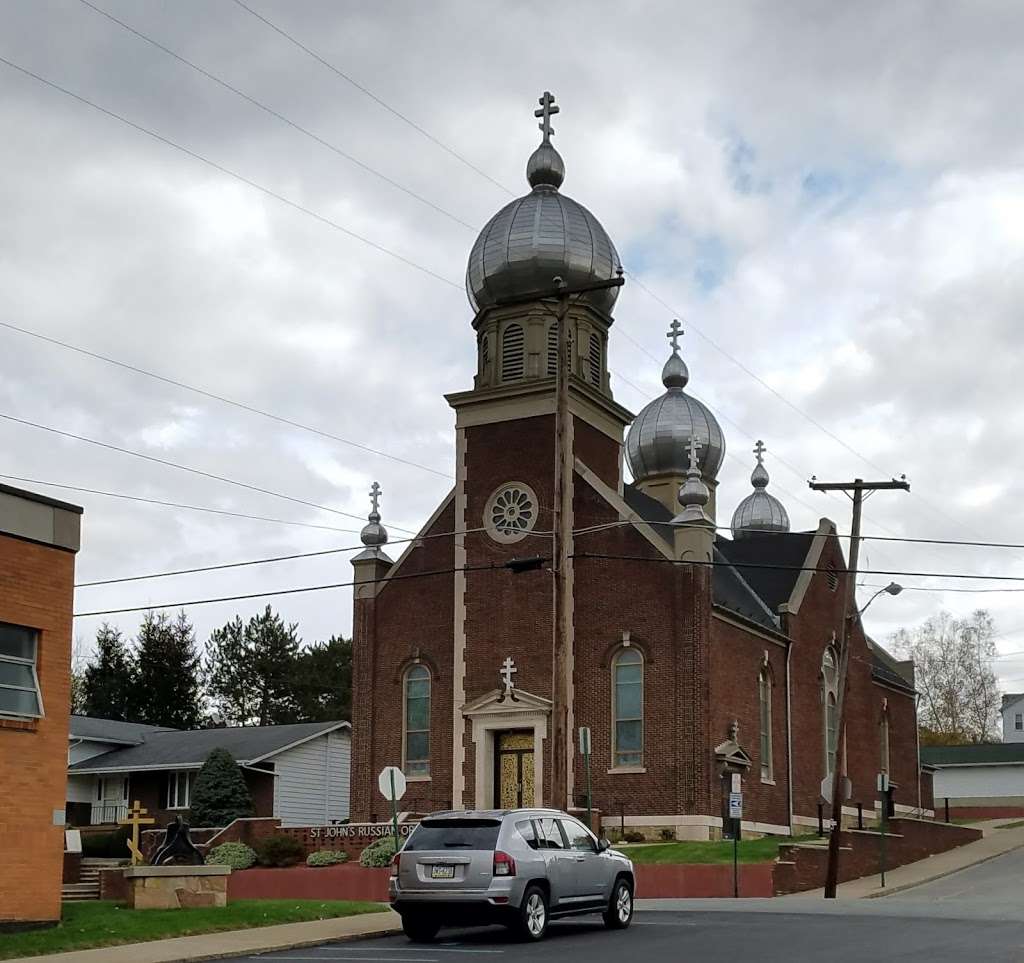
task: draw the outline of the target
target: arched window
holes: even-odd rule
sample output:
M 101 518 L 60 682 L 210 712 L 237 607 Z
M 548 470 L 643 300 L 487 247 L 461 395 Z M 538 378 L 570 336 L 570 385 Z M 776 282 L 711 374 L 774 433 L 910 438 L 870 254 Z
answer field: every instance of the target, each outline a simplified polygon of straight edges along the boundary
M 772 716 L 772 680 L 769 668 L 765 666 L 759 674 L 759 697 L 761 733 L 760 738 L 760 754 L 761 776 L 762 782 L 772 782 L 774 778 L 773 769 Z
M 502 356 L 501 360 L 502 380 L 507 381 L 521 379 L 524 375 L 525 368 L 524 349 L 524 332 L 521 325 L 513 323 L 506 326 L 502 335 Z
M 600 337 L 595 333 L 591 333 L 589 339 L 589 352 L 588 356 L 590 380 L 596 386 L 600 387 L 601 383 L 602 357 L 602 349 Z
M 414 665 L 406 673 L 404 679 L 404 727 L 403 750 L 403 770 L 406 776 L 428 776 L 430 772 L 429 754 L 430 748 L 430 673 L 424 665 Z
M 829 645 L 823 654 L 821 674 L 823 714 L 823 738 L 825 774 L 829 775 L 835 771 L 838 737 L 837 716 L 838 666 L 835 650 Z
M 887 708 L 883 713 L 880 725 L 880 772 L 890 775 L 890 726 Z
M 613 768 L 643 766 L 643 747 L 644 671 L 643 656 L 636 648 L 628 647 L 620 650 L 612 662 L 614 726 L 613 731 Z

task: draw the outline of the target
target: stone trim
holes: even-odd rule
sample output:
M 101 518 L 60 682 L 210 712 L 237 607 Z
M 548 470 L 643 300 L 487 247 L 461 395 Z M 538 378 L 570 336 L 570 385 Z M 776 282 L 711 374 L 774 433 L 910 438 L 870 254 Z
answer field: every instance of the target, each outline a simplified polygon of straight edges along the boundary
M 419 530 L 416 537 L 406 545 L 405 549 L 380 581 L 378 588 L 378 593 L 387 585 L 391 578 L 400 568 L 412 552 L 422 544 L 421 536 L 428 532 L 455 497 L 455 489 L 453 488 L 440 503 L 438 507 Z
M 788 601 L 779 606 L 780 613 L 794 616 L 798 614 L 804 598 L 814 575 L 826 543 L 827 539 L 836 533 L 836 524 L 826 517 L 821 517 L 818 528 L 804 561 L 804 570 L 799 573 Z
M 466 573 L 467 555 L 465 541 L 467 502 L 467 469 L 466 465 L 467 439 L 465 429 L 456 429 L 456 480 L 454 492 L 455 510 L 455 534 L 453 550 L 453 566 L 456 570 L 453 579 L 453 666 L 452 689 L 453 694 L 452 713 L 452 808 L 460 811 L 464 806 L 465 780 L 464 766 L 465 756 L 464 736 L 465 726 L 461 708 L 465 701 L 466 649 Z

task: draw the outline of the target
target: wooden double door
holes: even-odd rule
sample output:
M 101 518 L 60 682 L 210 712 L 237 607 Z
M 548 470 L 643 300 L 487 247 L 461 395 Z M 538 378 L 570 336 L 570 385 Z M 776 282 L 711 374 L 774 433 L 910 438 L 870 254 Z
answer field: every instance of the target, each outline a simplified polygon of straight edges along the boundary
M 532 729 L 495 732 L 494 800 L 497 808 L 509 809 L 533 806 L 535 801 L 534 734 Z

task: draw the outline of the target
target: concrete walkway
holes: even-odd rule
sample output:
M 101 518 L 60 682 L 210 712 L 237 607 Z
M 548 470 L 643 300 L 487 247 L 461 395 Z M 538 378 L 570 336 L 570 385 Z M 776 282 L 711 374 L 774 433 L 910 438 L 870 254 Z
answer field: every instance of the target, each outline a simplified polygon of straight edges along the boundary
M 390 934 L 401 930 L 400 917 L 389 909 L 385 912 L 318 921 L 285 924 L 139 943 L 15 959 L 7 963 L 182 963 L 186 961 L 211 960 L 313 946 L 328 942 Z
M 972 828 L 981 828 L 985 834 L 981 840 L 886 872 L 886 886 L 882 888 L 879 874 L 839 884 L 837 897 L 842 900 L 878 898 L 888 896 L 915 886 L 935 880 L 1024 846 L 1024 826 L 1011 829 L 1001 829 L 997 827 L 1021 820 L 996 819 L 971 824 Z M 778 898 L 786 902 L 823 898 L 823 889 L 817 889 Z

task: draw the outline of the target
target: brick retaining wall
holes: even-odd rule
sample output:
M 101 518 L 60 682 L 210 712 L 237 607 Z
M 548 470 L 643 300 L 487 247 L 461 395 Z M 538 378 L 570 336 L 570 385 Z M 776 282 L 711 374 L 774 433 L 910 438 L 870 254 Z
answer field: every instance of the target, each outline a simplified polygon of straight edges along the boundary
M 256 868 L 233 872 L 228 879 L 228 901 L 253 899 L 365 900 L 386 903 L 388 895 L 389 868 L 375 869 L 365 868 L 359 865 L 343 864 L 335 866 L 316 868 L 301 866 L 274 869 Z
M 982 831 L 968 827 L 917 819 L 899 817 L 888 822 L 886 865 L 891 869 L 976 841 L 982 837 Z M 824 885 L 827 860 L 827 847 L 802 844 L 780 846 L 774 877 L 775 894 L 780 895 L 819 888 Z M 842 833 L 838 881 L 843 882 L 879 873 L 880 845 L 878 832 L 847 830 Z

